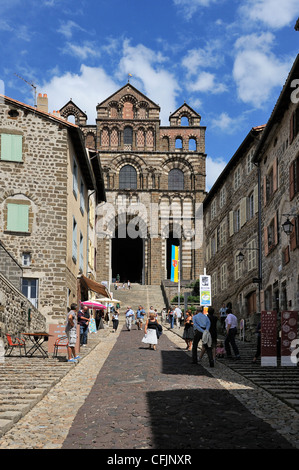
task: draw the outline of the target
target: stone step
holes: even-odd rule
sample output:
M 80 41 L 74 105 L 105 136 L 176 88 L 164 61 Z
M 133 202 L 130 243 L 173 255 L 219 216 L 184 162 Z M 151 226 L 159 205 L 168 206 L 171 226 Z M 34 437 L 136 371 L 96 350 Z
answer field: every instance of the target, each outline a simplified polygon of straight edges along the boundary
M 48 392 L 51 388 L 55 385 L 70 371 L 76 366 L 76 363 L 68 363 L 65 356 L 63 363 L 63 356 L 54 359 L 50 357 L 46 359 L 39 357 L 28 358 L 19 356 L 16 351 L 11 357 L 4 357 L 4 361 L 0 363 L 0 437 L 6 432 L 21 418 L 37 404 Z M 106 328 L 88 336 L 88 346 L 80 349 L 80 355 L 82 359 L 104 338 L 110 334 L 111 328 Z

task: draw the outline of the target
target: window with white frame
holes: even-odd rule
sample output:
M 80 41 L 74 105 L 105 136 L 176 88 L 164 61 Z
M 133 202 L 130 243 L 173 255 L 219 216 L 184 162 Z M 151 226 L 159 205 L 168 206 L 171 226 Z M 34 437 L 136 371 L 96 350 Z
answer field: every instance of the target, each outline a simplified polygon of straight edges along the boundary
M 216 199 L 214 199 L 211 204 L 211 220 L 213 220 L 215 218 L 216 214 Z
M 220 191 L 219 201 L 220 205 L 220 208 L 223 208 L 226 202 L 226 191 L 225 187 L 222 187 Z
M 219 228 L 219 241 L 220 247 L 222 247 L 226 244 L 227 238 L 227 227 L 226 220 L 223 220 L 220 225 Z
M 248 246 L 248 271 L 252 270 L 252 269 L 256 268 L 256 258 L 257 252 L 255 244 L 255 240 L 253 240 L 249 242 L 247 248 Z
M 31 262 L 31 254 L 28 252 L 23 252 L 22 255 L 22 265 L 27 267 L 30 266 Z
M 77 223 L 75 218 L 73 216 L 73 224 L 72 241 L 72 258 L 75 263 L 76 263 L 77 259 Z
M 239 166 L 234 173 L 234 190 L 236 190 L 240 187 L 241 183 L 241 167 Z
M 77 198 L 78 190 L 78 167 L 75 159 L 74 157 L 73 166 L 73 192 L 75 197 Z
M 238 256 L 236 254 L 235 256 L 235 264 L 234 262 L 235 268 L 235 280 L 238 280 L 241 276 L 241 267 L 242 263 L 238 260 Z
M 251 172 L 254 166 L 252 159 L 254 154 L 254 149 L 251 149 L 249 153 L 248 152 L 246 160 L 247 174 L 249 174 Z
M 221 289 L 222 291 L 226 289 L 227 289 L 227 265 L 225 262 L 221 267 Z
M 240 208 L 237 208 L 234 212 L 234 233 L 238 232 L 240 229 L 241 225 L 240 212 Z
M 218 295 L 217 294 L 217 272 L 214 272 L 212 275 L 211 282 L 212 296 Z
M 254 203 L 255 203 L 254 192 L 252 192 L 248 197 L 248 201 L 247 214 L 248 220 L 252 219 L 254 216 L 255 212 L 255 208 Z

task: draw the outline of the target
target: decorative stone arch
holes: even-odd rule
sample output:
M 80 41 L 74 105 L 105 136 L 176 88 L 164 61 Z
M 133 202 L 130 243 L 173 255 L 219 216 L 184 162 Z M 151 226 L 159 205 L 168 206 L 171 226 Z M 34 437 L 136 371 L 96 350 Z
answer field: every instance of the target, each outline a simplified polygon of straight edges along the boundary
M 75 116 L 75 124 L 79 126 L 80 125 L 86 125 L 87 119 L 87 115 L 70 100 L 65 106 L 60 109 L 60 115 L 67 120 L 69 116 Z
M 92 149 L 96 149 L 96 133 L 92 131 L 89 131 L 84 133 L 85 135 L 85 143 L 86 147 Z
M 168 174 L 171 169 L 177 168 L 182 170 L 184 174 L 194 174 L 194 172 L 192 164 L 184 159 L 183 157 L 174 156 L 167 159 L 162 165 L 162 170 L 166 173 Z
M 119 118 L 120 108 L 119 103 L 115 100 L 108 103 L 108 114 L 109 118 L 113 118 L 117 119 Z
M 134 166 L 138 173 L 142 173 L 146 170 L 147 166 L 144 160 L 138 155 L 134 154 L 135 155 L 120 155 L 115 158 L 113 162 L 113 166 L 118 173 L 121 168 L 121 167 L 127 164 Z
M 137 105 L 137 117 L 140 119 L 147 119 L 149 114 L 149 106 L 147 102 L 145 101 L 140 101 Z

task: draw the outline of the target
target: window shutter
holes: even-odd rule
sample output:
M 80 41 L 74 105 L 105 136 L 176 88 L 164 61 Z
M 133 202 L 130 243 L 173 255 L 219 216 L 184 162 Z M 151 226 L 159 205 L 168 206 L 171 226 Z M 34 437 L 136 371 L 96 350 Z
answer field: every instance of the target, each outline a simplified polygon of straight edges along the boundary
M 254 214 L 258 212 L 258 186 L 257 184 L 254 188 Z
M 290 120 L 290 144 L 292 143 L 294 135 L 294 113 L 293 113 Z
M 295 162 L 293 161 L 290 166 L 289 169 L 289 188 L 290 200 L 292 200 L 295 194 L 295 187 L 294 170 Z
M 264 246 L 265 256 L 267 256 L 269 251 L 268 246 L 268 231 L 267 227 L 264 227 Z
M 294 226 L 293 227 L 292 233 L 290 235 L 290 245 L 291 251 L 295 250 L 297 244 L 296 241 L 296 221 L 294 217 L 291 221 Z
M 73 243 L 72 256 L 75 262 L 77 259 L 77 224 L 75 218 L 73 218 Z
M 22 204 L 8 203 L 7 206 L 7 230 L 11 231 L 24 232 L 29 232 L 29 205 Z
M 266 205 L 267 201 L 267 181 L 266 176 L 264 176 L 263 181 L 263 200 L 264 206 Z
M 22 161 L 22 135 L 2 134 L 1 137 L 1 159 L 3 159 L 11 161 Z
M 240 226 L 242 227 L 246 222 L 246 208 L 247 198 L 245 197 L 243 198 L 242 198 L 240 206 Z
M 277 158 L 274 159 L 273 168 L 273 192 L 275 192 L 277 190 L 278 186 L 278 169 Z
M 229 213 L 229 234 L 231 237 L 234 233 L 234 213 L 235 212 L 231 211 Z
M 276 212 L 274 219 L 274 244 L 277 245 L 278 243 L 278 219 L 277 214 Z

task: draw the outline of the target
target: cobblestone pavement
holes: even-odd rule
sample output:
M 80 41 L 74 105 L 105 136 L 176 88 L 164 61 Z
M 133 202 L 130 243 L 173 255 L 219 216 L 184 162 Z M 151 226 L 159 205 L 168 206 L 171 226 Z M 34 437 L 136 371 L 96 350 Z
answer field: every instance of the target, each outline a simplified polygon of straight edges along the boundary
M 29 412 L 9 431 L 0 440 L 0 449 L 197 449 L 282 449 L 299 448 L 299 420 L 297 411 L 224 364 L 217 361 L 215 368 L 209 368 L 206 356 L 200 365 L 192 365 L 190 352 L 185 351 L 185 344 L 181 337 L 165 328 L 156 351 L 150 350 L 141 341 L 143 334 L 134 327 L 131 333 L 121 328 L 117 333 L 108 335 L 77 365 Z

